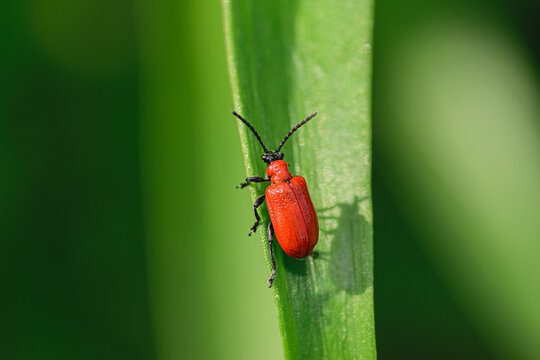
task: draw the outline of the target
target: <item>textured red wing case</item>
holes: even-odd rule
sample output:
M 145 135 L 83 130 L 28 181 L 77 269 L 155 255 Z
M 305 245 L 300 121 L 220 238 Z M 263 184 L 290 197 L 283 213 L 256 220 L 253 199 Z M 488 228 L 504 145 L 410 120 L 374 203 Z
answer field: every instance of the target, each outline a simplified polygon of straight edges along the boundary
M 294 176 L 290 181 L 290 183 L 293 188 L 298 201 L 299 205 L 302 209 L 306 223 L 307 228 L 309 233 L 309 251 L 307 255 L 309 255 L 318 242 L 319 230 L 318 223 L 318 219 L 307 188 L 307 184 L 304 178 L 300 176 Z
M 319 233 L 317 217 L 307 189 L 306 181 L 300 176 L 294 176 L 289 183 L 285 182 L 270 185 L 266 191 L 266 199 L 268 209 L 276 237 L 283 250 L 289 255 L 295 258 L 303 258 L 310 254 L 317 243 Z

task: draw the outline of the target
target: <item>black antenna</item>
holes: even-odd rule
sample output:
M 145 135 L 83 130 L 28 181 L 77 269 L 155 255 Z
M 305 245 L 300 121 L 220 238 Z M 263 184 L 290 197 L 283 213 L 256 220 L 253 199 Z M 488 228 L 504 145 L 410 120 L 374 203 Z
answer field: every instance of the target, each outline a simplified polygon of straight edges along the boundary
M 292 128 L 282 141 L 276 150 L 276 152 L 279 152 L 282 147 L 291 135 L 302 126 L 310 120 L 317 115 L 317 111 L 309 116 L 304 120 Z
M 261 138 L 257 132 L 254 128 L 248 121 L 243 118 L 237 113 L 234 111 L 233 110 L 232 114 L 241 120 L 253 133 L 256 137 L 265 152 L 265 153 L 269 153 L 268 149 L 265 146 Z

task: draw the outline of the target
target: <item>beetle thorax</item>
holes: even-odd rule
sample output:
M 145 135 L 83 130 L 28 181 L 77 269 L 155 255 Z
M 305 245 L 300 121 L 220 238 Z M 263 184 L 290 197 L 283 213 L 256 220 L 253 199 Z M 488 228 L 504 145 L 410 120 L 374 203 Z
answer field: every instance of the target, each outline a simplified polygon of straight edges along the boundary
M 288 165 L 285 161 L 281 160 L 276 160 L 267 167 L 266 172 L 270 178 L 272 184 L 285 181 L 288 181 L 292 176 L 288 170 Z

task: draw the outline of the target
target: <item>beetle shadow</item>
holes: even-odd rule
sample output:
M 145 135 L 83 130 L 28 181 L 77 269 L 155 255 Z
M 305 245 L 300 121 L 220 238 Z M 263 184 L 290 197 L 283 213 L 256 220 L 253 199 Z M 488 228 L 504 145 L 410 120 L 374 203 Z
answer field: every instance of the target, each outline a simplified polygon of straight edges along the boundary
M 372 248 L 372 230 L 370 224 L 360 210 L 360 204 L 368 198 L 356 198 L 350 203 L 340 203 L 331 208 L 317 210 L 323 215 L 319 217 L 323 223 L 320 230 L 323 236 L 332 242 L 328 252 L 321 251 L 319 256 L 315 261 L 328 262 L 324 266 L 327 270 L 328 278 L 332 280 L 337 291 L 343 290 L 350 294 L 362 294 L 373 281 L 372 271 L 373 267 Z M 329 212 L 336 214 L 324 216 Z M 326 298 L 332 294 L 325 294 Z

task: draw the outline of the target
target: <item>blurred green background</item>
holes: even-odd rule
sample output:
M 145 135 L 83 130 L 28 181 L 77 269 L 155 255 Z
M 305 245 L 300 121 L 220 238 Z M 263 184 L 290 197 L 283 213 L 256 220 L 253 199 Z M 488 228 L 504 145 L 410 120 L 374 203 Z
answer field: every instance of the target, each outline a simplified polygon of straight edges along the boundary
M 0 274 L 0 359 L 281 359 L 280 336 L 271 292 L 265 287 L 266 269 L 260 243 L 246 236 L 253 217 L 248 193 L 233 188 L 245 176 L 228 81 L 219 1 L 47 1 L 30 0 L 0 2 Z M 382 359 L 540 359 L 540 117 L 538 1 L 376 1 L 374 52 L 374 115 L 375 309 L 378 355 Z

